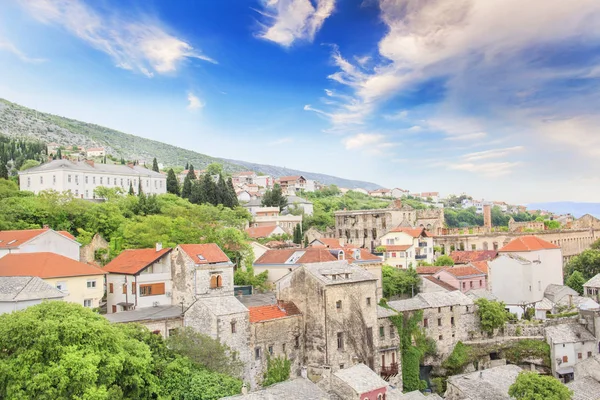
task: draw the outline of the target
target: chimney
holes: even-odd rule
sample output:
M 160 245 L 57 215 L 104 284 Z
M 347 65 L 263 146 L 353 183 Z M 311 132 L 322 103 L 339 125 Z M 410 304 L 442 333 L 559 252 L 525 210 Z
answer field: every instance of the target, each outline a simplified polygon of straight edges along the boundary
M 94 167 L 94 160 L 85 160 L 86 163 L 91 166 Z
M 158 242 L 157 241 L 155 248 L 156 246 L 156 252 L 158 252 L 162 250 L 162 243 Z

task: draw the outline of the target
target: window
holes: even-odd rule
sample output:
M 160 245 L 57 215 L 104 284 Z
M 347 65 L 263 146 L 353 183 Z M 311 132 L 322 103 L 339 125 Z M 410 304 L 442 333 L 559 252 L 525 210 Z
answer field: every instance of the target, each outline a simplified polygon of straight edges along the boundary
M 53 184 L 56 184 L 56 175 L 53 175 Z
M 451 325 L 454 326 L 455 325 L 454 321 L 454 317 L 451 317 Z
M 588 357 L 592 357 L 592 352 L 590 351 L 587 352 L 587 357 L 590 358 Z
M 339 300 L 337 301 L 336 302 L 336 309 L 340 310 L 342 307 L 342 302 L 343 301 Z
M 116 305 L 112 305 L 112 313 L 116 313 L 117 311 L 117 307 Z
M 30 187 L 31 183 L 31 179 L 29 176 L 27 179 L 27 187 Z
M 124 182 L 122 177 L 120 180 L 120 184 L 123 188 L 123 184 Z
M 89 198 L 89 192 L 87 189 L 85 192 L 85 197 L 88 198 Z
M 79 183 L 78 175 L 75 175 L 75 182 L 77 186 Z
M 122 286 L 122 294 L 126 294 L 127 292 L 127 286 L 128 285 L 124 284 Z
M 453 309 L 453 306 L 450 306 L 450 310 L 452 313 Z
M 442 326 L 442 319 L 440 318 L 438 318 L 438 326 Z
M 380 338 L 384 338 L 385 336 L 385 328 L 382 326 L 380 326 L 379 329 L 379 334 Z
M 147 296 L 164 295 L 165 293 L 165 284 L 163 283 L 157 283 L 155 284 L 144 284 L 140 285 L 140 296 Z
M 68 183 L 71 183 L 71 175 L 68 175 Z
M 255 350 L 255 359 L 257 360 L 261 359 L 261 351 L 260 347 L 256 347 Z
M 295 347 L 297 350 L 300 346 L 300 337 L 301 336 L 297 335 L 295 337 Z
M 371 297 L 367 297 L 366 300 L 366 304 L 367 306 L 371 306 Z
M 84 307 L 91 308 L 92 306 L 92 299 L 84 299 Z
M 136 284 L 137 283 L 133 282 L 131 284 L 131 290 L 132 294 L 134 294 L 135 296 L 136 292 Z
M 75 196 L 78 197 L 79 196 L 79 192 L 76 188 L 75 192 Z
M 468 282 L 470 283 L 470 288 L 473 288 L 473 281 Z
M 568 361 L 568 356 L 564 355 L 562 359 L 564 363 L 567 363 Z
M 469 310 L 469 306 L 466 306 L 466 311 L 468 314 Z
M 582 353 L 578 353 L 578 359 L 582 359 Z
M 440 341 L 443 340 L 443 335 L 439 335 L 439 338 L 438 338 Z
M 268 347 L 268 351 L 270 356 L 273 356 L 273 345 L 269 345 Z
M 56 286 L 57 289 L 64 292 L 67 291 L 67 286 L 66 282 L 57 282 L 55 286 Z
M 286 351 L 286 345 L 284 342 L 282 345 L 282 352 L 285 353 Z
M 87 280 L 87 288 L 96 288 L 97 283 L 96 280 Z
M 233 321 L 231 323 L 231 333 L 236 333 L 236 323 L 237 322 Z
M 483 286 L 482 281 L 483 280 L 479 280 L 479 286 L 482 287 Z
M 43 176 L 40 176 L 40 184 L 43 184 Z
M 339 368 L 342 369 L 344 369 L 344 364 L 339 364 Z
M 338 332 L 337 335 L 337 346 L 338 350 L 343 350 L 344 346 L 343 337 L 343 332 Z
M 426 317 L 423 321 L 423 325 L 426 329 L 428 326 L 428 320 Z
M 395 335 L 395 331 L 396 329 L 394 325 L 390 325 L 390 330 L 389 335 L 392 339 Z
M 114 291 L 113 283 L 109 283 L 109 293 L 113 293 Z
M 103 184 L 103 177 L 100 177 L 100 184 Z
M 441 313 L 441 307 L 438 307 L 438 313 Z
M 474 252 L 476 249 L 476 245 L 474 244 L 472 244 L 471 247 Z
M 85 176 L 85 183 L 88 184 L 88 176 Z
M 92 177 L 92 183 L 95 184 L 96 182 L 96 177 L 94 177 L 96 176 Z
M 463 289 L 467 288 L 466 287 L 466 282 L 463 282 L 462 285 Z
M 221 275 L 215 274 L 213 275 L 211 275 L 210 282 L 210 288 L 213 289 L 219 288 L 222 287 L 222 279 Z

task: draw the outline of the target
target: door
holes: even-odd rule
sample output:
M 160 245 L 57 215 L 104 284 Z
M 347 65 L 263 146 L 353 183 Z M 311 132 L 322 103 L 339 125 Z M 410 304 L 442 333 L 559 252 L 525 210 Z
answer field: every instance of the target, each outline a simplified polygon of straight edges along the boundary
M 117 307 L 116 305 L 112 305 L 112 313 L 116 313 L 117 311 Z

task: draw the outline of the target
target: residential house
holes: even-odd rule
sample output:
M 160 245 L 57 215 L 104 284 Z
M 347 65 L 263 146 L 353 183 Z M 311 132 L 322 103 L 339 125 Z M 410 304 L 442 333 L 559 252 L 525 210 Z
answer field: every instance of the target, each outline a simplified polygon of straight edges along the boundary
M 252 247 L 253 253 L 253 262 L 254 262 L 270 249 L 266 246 L 261 244 L 255 241 L 251 241 L 247 243 Z
M 252 198 L 251 194 L 246 190 L 238 190 L 236 193 L 237 198 L 239 202 L 249 202 Z
M 171 305 L 172 287 L 171 260 L 170 255 L 172 248 L 164 248 L 158 243 L 156 248 L 142 249 L 126 249 L 103 268 L 108 274 L 106 278 L 107 284 L 107 313 L 112 313 L 162 305 Z
M 422 275 L 421 283 L 419 287 L 419 293 L 445 292 L 449 292 L 457 290 L 455 287 L 445 282 L 433 277 L 432 275 Z
M 140 186 L 145 194 L 166 194 L 166 175 L 139 166 L 129 165 L 96 164 L 92 160 L 75 162 L 64 160 L 55 160 L 27 170 L 19 172 L 20 189 L 37 193 L 44 190 L 54 190 L 60 192 L 70 192 L 76 197 L 86 199 L 96 199 L 95 189 L 99 187 L 119 188 L 127 192 L 131 186 L 137 195 Z
M 106 319 L 113 323 L 135 323 L 143 325 L 152 332 L 166 338 L 177 333 L 177 330 L 184 326 L 183 317 L 185 311 L 181 305 L 169 305 L 161 305 L 137 308 L 126 312 L 118 312 L 105 314 Z
M 474 289 L 484 289 L 487 287 L 486 280 L 486 274 L 472 266 L 458 266 L 456 267 L 443 269 L 434 275 L 435 278 L 444 282 L 465 293 Z
M 39 304 L 45 300 L 62 300 L 66 294 L 36 276 L 7 276 L 5 277 L 0 277 L 0 314 L 8 313 L 24 309 L 33 305 Z
M 597 301 L 599 301 L 600 297 L 598 296 L 600 292 L 600 274 L 597 274 L 586 282 L 585 282 L 583 286 L 584 290 L 584 296 L 591 298 Z
M 47 228 L 42 229 L 12 230 L 0 231 L 0 258 L 8 254 L 46 252 L 52 252 L 72 259 L 78 261 L 80 260 L 80 245 L 70 233 L 65 231 L 57 231 Z
M 93 148 L 88 148 L 86 152 L 87 157 L 104 157 L 106 154 L 106 152 L 104 148 L 102 147 L 91 147 Z
M 381 367 L 379 357 L 378 345 L 376 332 L 378 328 L 377 299 L 377 281 L 375 277 L 356 265 L 349 264 L 345 261 L 334 261 L 330 262 L 304 264 L 277 281 L 277 296 L 280 301 L 293 301 L 305 317 L 305 362 L 311 375 L 322 376 L 330 371 L 334 373 L 358 362 L 366 363 L 372 370 L 379 372 Z
M 414 298 L 387 302 L 389 306 L 400 313 L 409 315 L 416 311 L 423 311 L 423 318 L 422 325 L 427 336 L 436 341 L 438 354 L 442 359 L 451 353 L 458 341 L 469 340 L 475 333 L 480 331 L 478 318 L 475 314 L 474 302 L 462 292 L 457 290 L 449 292 L 418 293 Z
M 256 183 L 254 181 L 257 177 L 256 173 L 252 171 L 242 171 L 244 172 L 239 172 L 232 175 L 232 184 L 238 186 L 244 184 L 252 184 Z
M 249 238 L 255 239 L 266 238 L 278 235 L 283 235 L 287 233 L 281 226 L 275 225 L 267 225 L 269 226 L 249 227 L 244 231 L 251 237 Z
M 65 294 L 64 300 L 82 305 L 91 308 L 99 307 L 102 298 L 104 294 L 104 271 L 92 265 L 83 263 L 55 253 L 45 252 L 38 252 L 34 253 L 26 253 L 8 254 L 0 259 L 0 276 L 9 277 L 14 276 L 39 277 L 52 286 L 57 288 Z
M 419 197 L 424 200 L 430 200 L 434 203 L 437 203 L 439 200 L 439 192 L 423 192 L 417 197 Z
M 273 187 L 274 185 L 274 178 L 268 175 L 257 175 L 257 176 L 253 178 L 253 182 L 251 183 L 258 185 L 259 188 L 265 189 L 269 189 Z
M 399 199 L 405 196 L 409 196 L 410 195 L 410 191 L 399 188 L 392 188 L 390 192 L 390 196 L 394 198 Z
M 278 207 L 261 207 L 254 209 L 254 217 L 251 223 L 251 227 L 274 226 L 279 226 L 287 233 L 291 235 L 298 224 L 302 225 L 302 215 L 297 216 L 293 215 L 281 215 Z
M 445 400 L 467 400 L 474 399 L 497 400 L 508 400 L 513 398 L 508 393 L 510 387 L 516 380 L 522 369 L 515 365 L 503 365 L 479 371 L 449 377 L 447 381 L 447 389 L 444 396 Z
M 47 144 L 47 155 L 56 154 L 59 148 L 61 147 L 60 144 L 53 142 Z
M 302 190 L 309 192 L 314 191 L 314 181 L 308 180 L 304 177 L 299 175 L 293 176 L 284 176 L 277 179 L 276 181 L 281 187 L 283 193 L 288 195 L 292 195 L 301 191 Z
M 304 198 L 293 195 L 287 197 L 287 205 L 283 211 L 289 213 L 293 209 L 297 207 L 302 211 L 304 215 L 311 216 L 313 213 L 313 203 L 309 201 Z
M 380 188 L 382 189 L 377 189 L 369 192 L 369 195 L 372 197 L 390 197 L 391 195 L 391 191 L 388 189 Z
M 319 247 L 334 248 L 338 248 L 343 247 L 342 241 L 341 239 L 331 238 L 317 238 L 313 240 L 309 243 L 310 248 L 311 247 Z
M 523 305 L 531 305 L 543 299 L 546 288 L 552 284 L 563 285 L 562 255 L 560 247 L 534 236 L 522 236 L 514 239 L 499 250 L 499 256 L 495 259 L 488 262 L 491 291 L 502 301 L 506 304 L 510 312 L 516 313 L 520 317 L 523 312 Z
M 425 228 L 413 228 L 397 227 L 381 237 L 382 246 L 385 247 L 384 260 L 386 264 L 400 268 L 416 267 L 419 262 L 433 263 L 434 252 L 433 251 L 433 239 L 428 234 Z
M 257 198 L 254 198 L 249 201 L 241 205 L 245 208 L 253 215 L 256 215 L 256 212 L 261 210 L 261 208 L 263 208 L 262 204 L 262 200 L 261 200 Z
M 379 376 L 370 368 L 363 363 L 359 363 L 350 367 L 338 370 L 331 375 L 331 389 L 341 398 L 347 400 L 383 400 L 386 395 L 388 383 Z
M 551 349 L 551 355 L 550 357 L 553 376 L 562 380 L 566 383 L 576 378 L 574 374 L 574 366 L 581 361 L 594 356 L 598 354 L 598 344 L 594 335 L 581 325 L 575 322 L 549 326 L 545 327 L 545 334 L 546 340 Z
M 488 261 L 495 259 L 498 255 L 498 251 L 494 250 L 483 250 L 461 251 L 456 251 L 450 252 L 450 256 L 453 260 L 455 264 L 469 264 L 473 262 L 477 262 Z

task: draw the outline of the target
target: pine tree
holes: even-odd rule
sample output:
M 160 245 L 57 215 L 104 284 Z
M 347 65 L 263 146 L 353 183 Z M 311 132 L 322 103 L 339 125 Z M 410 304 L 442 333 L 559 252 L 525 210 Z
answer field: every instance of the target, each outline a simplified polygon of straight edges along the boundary
M 9 179 L 8 172 L 8 170 L 4 162 L 0 162 L 0 179 Z
M 232 178 L 230 177 L 227 182 L 228 191 L 230 200 L 231 201 L 230 206 L 232 208 L 239 206 L 239 202 L 237 196 L 237 195 L 232 182 Z
M 189 168 L 189 163 L 187 162 L 186 161 L 185 168 L 183 169 L 188 170 Z
M 140 177 L 138 184 L 138 196 L 142 195 L 143 194 L 142 185 L 142 180 Z
M 189 175 L 189 173 L 184 179 L 183 187 L 181 193 L 181 197 L 183 198 L 190 199 L 190 197 L 192 193 L 192 181 Z
M 62 160 L 62 152 L 60 148 L 59 147 L 56 154 L 56 158 L 60 160 L 61 158 Z
M 223 206 L 231 208 L 231 200 L 229 194 L 227 185 L 222 175 L 220 175 L 217 183 L 215 199 L 216 199 L 216 204 L 222 204 Z
M 176 176 L 172 168 L 170 169 L 169 170 L 167 175 L 166 186 L 167 193 L 169 193 L 174 194 L 179 196 L 180 191 L 179 188 L 179 184 Z
M 135 194 L 134 191 L 132 182 L 130 182 L 129 192 L 128 193 L 129 195 L 133 195 Z
M 160 172 L 157 160 L 155 157 L 153 160 L 152 170 L 155 172 Z

